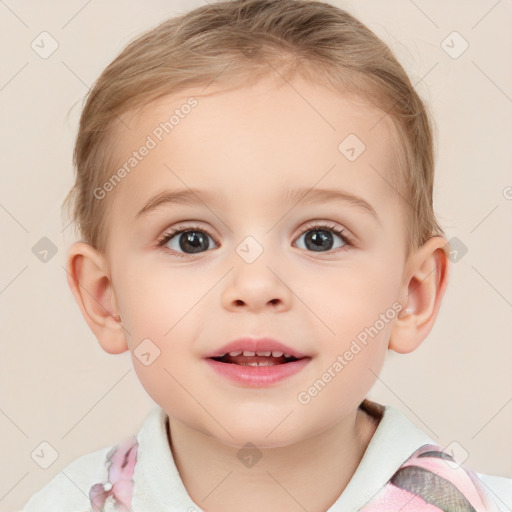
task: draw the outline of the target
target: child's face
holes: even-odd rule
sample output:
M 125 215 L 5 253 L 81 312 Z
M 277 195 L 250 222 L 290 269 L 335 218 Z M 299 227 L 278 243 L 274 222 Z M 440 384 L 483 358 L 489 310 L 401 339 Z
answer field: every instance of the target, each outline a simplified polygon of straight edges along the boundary
M 108 246 L 115 299 L 138 376 L 148 393 L 169 415 L 192 428 L 233 445 L 283 446 L 319 433 L 352 415 L 375 381 L 383 363 L 399 299 L 402 303 L 405 256 L 404 200 L 390 185 L 395 162 L 390 118 L 341 95 L 298 79 L 279 88 L 267 79 L 249 87 L 201 97 L 200 88 L 150 105 L 138 120 L 125 118 L 131 129 L 119 129 L 118 167 L 122 166 L 150 138 L 157 143 L 116 187 Z M 299 372 L 267 387 L 249 387 L 226 379 L 211 368 L 204 356 L 243 336 L 272 337 L 312 358 Z M 362 198 L 375 210 L 337 199 L 288 197 L 292 190 L 336 190 Z M 191 201 L 163 204 L 140 215 L 136 215 L 157 193 L 197 190 Z M 188 243 L 185 234 L 178 235 L 159 248 L 156 241 L 172 229 L 192 229 L 201 232 Z M 316 224 L 342 229 L 355 246 L 347 246 L 337 234 L 311 228 Z M 160 355 L 146 367 L 133 351 L 146 339 L 143 352 Z M 177 110 L 179 121 L 168 134 L 155 129 Z M 349 134 L 354 134 L 367 146 L 363 153 L 355 137 L 338 148 Z M 192 95 L 197 99 L 197 106 L 181 109 Z

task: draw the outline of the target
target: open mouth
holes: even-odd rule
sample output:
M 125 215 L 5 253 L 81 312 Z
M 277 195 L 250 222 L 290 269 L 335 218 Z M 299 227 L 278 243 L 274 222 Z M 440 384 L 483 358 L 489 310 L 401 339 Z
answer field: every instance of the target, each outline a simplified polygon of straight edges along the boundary
M 235 353 L 232 347 L 229 353 L 215 352 L 205 359 L 211 369 L 222 377 L 234 382 L 237 386 L 258 388 L 276 385 L 280 382 L 297 374 L 307 367 L 312 358 L 302 353 L 285 353 L 281 351 L 267 350 L 271 347 L 262 347 L 259 351 L 252 348 L 245 350 L 236 349 Z M 268 349 L 263 352 L 263 348 Z
M 250 366 L 272 366 L 290 363 L 299 360 L 296 357 L 276 351 L 255 352 L 243 351 L 239 351 L 235 352 L 231 352 L 218 357 L 209 358 L 219 362 L 230 364 Z

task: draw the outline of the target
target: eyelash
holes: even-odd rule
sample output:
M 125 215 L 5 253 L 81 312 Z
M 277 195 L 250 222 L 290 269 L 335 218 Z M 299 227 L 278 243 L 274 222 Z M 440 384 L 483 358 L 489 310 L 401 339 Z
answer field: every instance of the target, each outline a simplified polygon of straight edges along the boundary
M 345 245 L 330 251 L 321 253 L 322 254 L 330 255 L 338 250 L 344 250 L 346 251 L 355 246 L 353 238 L 345 233 L 345 228 L 338 228 L 336 225 L 323 223 L 313 223 L 307 225 L 301 233 L 300 235 L 312 230 L 325 230 L 333 232 L 341 238 Z M 182 233 L 190 231 L 200 231 L 205 233 L 211 237 L 215 242 L 215 238 L 208 230 L 195 225 L 180 225 L 180 227 L 164 233 L 157 241 L 157 246 L 169 251 L 172 250 L 163 247 L 169 240 Z M 175 257 L 182 258 L 193 257 L 195 254 L 184 254 L 173 251 Z

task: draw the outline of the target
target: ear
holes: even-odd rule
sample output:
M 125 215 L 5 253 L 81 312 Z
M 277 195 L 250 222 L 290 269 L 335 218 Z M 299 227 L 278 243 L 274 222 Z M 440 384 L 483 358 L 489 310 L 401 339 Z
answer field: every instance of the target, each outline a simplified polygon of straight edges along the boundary
M 76 301 L 87 323 L 95 335 L 103 349 L 108 353 L 115 354 L 125 352 L 128 347 L 120 317 L 117 313 L 117 304 L 105 256 L 87 242 L 76 242 L 69 248 L 66 265 L 67 280 Z
M 400 302 L 405 305 L 394 322 L 391 332 L 389 343 L 389 349 L 399 353 L 408 353 L 414 351 L 428 335 L 434 325 L 448 281 L 449 271 L 449 245 L 446 239 L 440 236 L 434 236 L 429 239 L 419 248 L 410 254 L 405 266 L 404 278 L 400 294 L 401 298 Z

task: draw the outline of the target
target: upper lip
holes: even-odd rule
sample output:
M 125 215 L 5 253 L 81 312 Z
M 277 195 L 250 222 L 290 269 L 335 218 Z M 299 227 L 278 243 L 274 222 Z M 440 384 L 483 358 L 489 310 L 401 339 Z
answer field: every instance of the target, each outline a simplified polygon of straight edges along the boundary
M 308 356 L 287 345 L 269 337 L 260 338 L 250 337 L 242 337 L 234 340 L 206 355 L 206 358 L 220 357 L 230 352 L 244 351 L 255 352 L 266 352 L 264 351 L 281 352 L 284 354 L 290 355 L 295 358 L 300 359 Z

